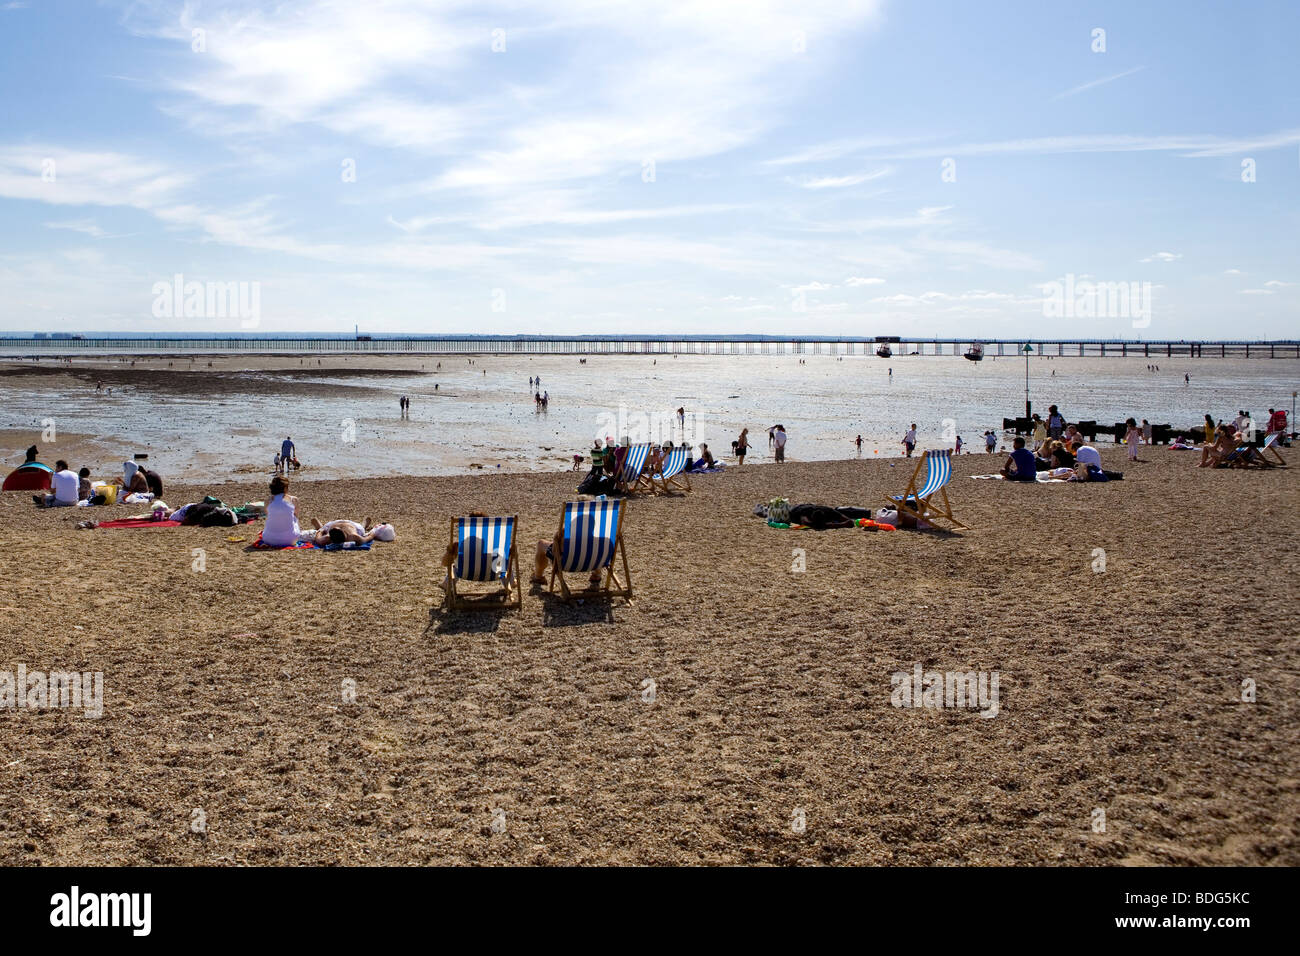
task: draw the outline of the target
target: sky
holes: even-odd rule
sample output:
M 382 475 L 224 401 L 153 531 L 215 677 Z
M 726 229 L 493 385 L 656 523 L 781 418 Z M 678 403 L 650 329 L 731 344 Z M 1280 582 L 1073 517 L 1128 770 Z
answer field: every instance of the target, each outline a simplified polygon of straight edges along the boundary
M 1290 0 L 1243 3 L 864 0 L 610 2 L 606 0 L 302 0 L 295 2 L 0 0 L 0 331 L 274 332 L 881 335 L 989 338 L 1300 338 L 1300 4 Z

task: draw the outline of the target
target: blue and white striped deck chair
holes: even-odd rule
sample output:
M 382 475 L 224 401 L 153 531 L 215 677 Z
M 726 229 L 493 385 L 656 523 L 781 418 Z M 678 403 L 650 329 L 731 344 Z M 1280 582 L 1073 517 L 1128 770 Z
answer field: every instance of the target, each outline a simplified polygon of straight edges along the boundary
M 689 479 L 685 473 L 687 457 L 687 449 L 684 445 L 671 449 L 665 458 L 659 474 L 652 476 L 652 480 L 657 484 L 657 490 L 666 493 L 672 488 L 684 491 L 690 491 Z
M 629 493 L 640 490 L 644 490 L 649 484 L 649 477 L 642 474 L 650 449 L 650 443 L 641 443 L 629 446 L 623 460 L 623 465 L 617 477 L 616 484 L 616 489 L 623 493 Z
M 560 542 L 559 555 L 555 554 L 552 546 L 550 588 L 553 592 L 558 579 L 562 597 L 567 603 L 573 596 L 564 575 L 601 575 L 601 583 L 591 585 L 581 596 L 599 595 L 624 598 L 630 602 L 632 597 L 630 574 L 622 534 L 622 519 L 626 511 L 626 502 L 614 499 L 583 502 L 567 502 L 564 506 L 560 531 L 557 536 Z M 623 575 L 621 581 L 616 571 L 616 559 L 621 563 Z
M 899 496 L 890 495 L 889 500 L 900 510 L 935 526 L 947 522 L 952 526 L 964 528 L 968 527 L 953 516 L 946 492 L 946 487 L 951 479 L 951 449 L 927 450 L 918 463 L 903 495 Z M 925 483 L 918 489 L 917 483 L 922 467 L 926 468 Z
M 451 518 L 451 542 L 456 548 L 455 558 L 448 569 L 445 603 L 450 610 L 516 608 L 521 606 L 522 593 L 519 580 L 517 545 L 515 539 L 516 517 L 466 517 Z M 500 583 L 500 590 L 482 594 L 460 594 L 459 583 L 468 581 Z
M 1266 453 L 1270 453 L 1277 459 L 1277 464 L 1283 467 L 1287 467 L 1287 462 L 1277 449 L 1283 432 L 1275 432 L 1266 436 L 1265 441 L 1261 449 L 1262 456 Z

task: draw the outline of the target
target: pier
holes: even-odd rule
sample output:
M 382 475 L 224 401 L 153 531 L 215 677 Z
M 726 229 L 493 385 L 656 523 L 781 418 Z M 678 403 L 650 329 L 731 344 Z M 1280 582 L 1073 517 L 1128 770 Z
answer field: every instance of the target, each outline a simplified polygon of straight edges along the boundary
M 325 354 L 534 355 L 557 354 L 590 355 L 654 355 L 873 356 L 885 345 L 891 350 L 890 361 L 920 356 L 961 358 L 973 344 L 983 345 L 985 359 L 1022 358 L 1025 344 L 1032 346 L 1031 357 L 1194 358 L 1300 359 L 1300 340 L 1200 340 L 962 339 L 894 337 L 663 336 L 421 335 L 162 335 L 102 336 L 57 334 L 0 337 L 0 356 L 13 357 L 174 354 Z

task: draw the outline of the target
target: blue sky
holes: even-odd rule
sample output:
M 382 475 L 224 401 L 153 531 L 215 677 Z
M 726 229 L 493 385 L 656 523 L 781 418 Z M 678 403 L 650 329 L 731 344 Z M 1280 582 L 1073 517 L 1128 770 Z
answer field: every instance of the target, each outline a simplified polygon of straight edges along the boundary
M 674 3 L 305 0 L 294 3 L 0 1 L 0 328 L 7 330 L 238 331 L 238 317 L 155 315 L 156 286 L 181 273 L 187 282 L 258 284 L 258 331 L 642 333 L 882 334 L 997 337 L 1294 338 L 1300 280 L 1300 3 L 964 3 L 890 0 Z M 1125 315 L 1045 317 L 1044 283 L 1150 283 L 1148 324 Z

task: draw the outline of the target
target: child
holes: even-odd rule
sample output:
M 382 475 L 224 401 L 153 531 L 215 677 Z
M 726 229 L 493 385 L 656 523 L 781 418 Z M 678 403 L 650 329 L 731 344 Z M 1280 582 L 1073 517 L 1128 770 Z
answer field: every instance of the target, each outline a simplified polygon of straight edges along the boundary
M 1133 417 L 1126 420 L 1127 430 L 1125 436 L 1125 442 L 1128 449 L 1128 454 L 1127 456 L 1129 461 L 1137 461 L 1138 446 L 1142 439 L 1142 433 Z
M 281 453 L 277 452 L 274 457 L 274 474 L 281 474 L 283 469 Z

